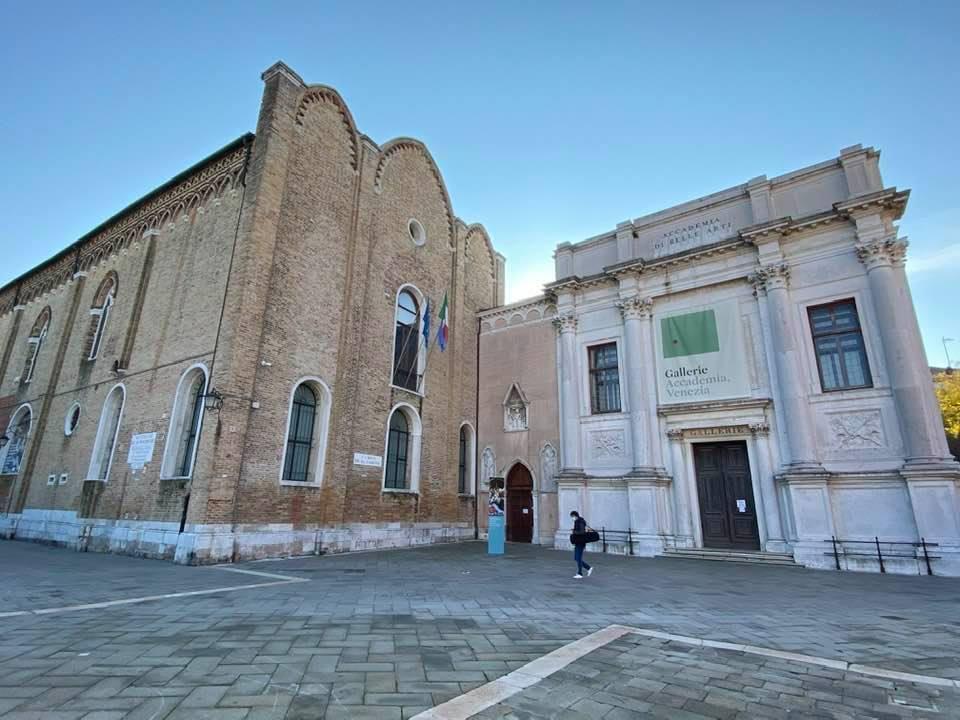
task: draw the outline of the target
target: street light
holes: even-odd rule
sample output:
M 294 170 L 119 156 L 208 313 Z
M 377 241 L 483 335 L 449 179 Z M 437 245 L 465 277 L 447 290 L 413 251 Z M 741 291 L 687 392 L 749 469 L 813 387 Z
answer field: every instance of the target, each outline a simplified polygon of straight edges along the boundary
M 942 341 L 946 357 L 947 372 L 952 372 L 952 366 L 948 350 L 947 343 L 949 342 L 953 342 L 956 340 L 954 338 L 942 337 Z

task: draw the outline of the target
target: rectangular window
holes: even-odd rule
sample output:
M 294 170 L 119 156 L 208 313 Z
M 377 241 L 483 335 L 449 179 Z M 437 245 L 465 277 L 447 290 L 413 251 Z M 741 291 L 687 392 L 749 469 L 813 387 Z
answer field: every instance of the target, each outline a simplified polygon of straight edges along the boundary
M 594 414 L 617 412 L 621 410 L 617 349 L 616 343 L 608 343 L 588 348 L 589 356 L 591 399 L 591 407 Z
M 856 306 L 854 299 L 848 299 L 807 309 L 818 366 L 822 390 L 826 392 L 847 389 L 872 387 L 872 381 Z

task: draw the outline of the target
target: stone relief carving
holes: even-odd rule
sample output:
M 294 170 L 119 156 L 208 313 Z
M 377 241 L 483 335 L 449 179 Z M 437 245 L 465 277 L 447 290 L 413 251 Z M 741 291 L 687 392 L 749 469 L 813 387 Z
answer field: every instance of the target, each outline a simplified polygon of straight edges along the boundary
M 552 492 L 556 490 L 557 456 L 557 452 L 550 443 L 546 443 L 542 449 L 540 454 L 541 472 L 541 488 L 543 491 Z
M 623 457 L 625 454 L 625 436 L 623 431 L 599 431 L 590 433 L 591 452 L 593 458 L 599 460 L 612 457 Z
M 856 250 L 858 257 L 868 270 L 885 265 L 900 266 L 904 264 L 908 245 L 908 240 L 896 238 L 886 238 L 869 242 L 858 246 Z
M 844 414 L 833 415 L 828 422 L 830 433 L 832 437 L 832 446 L 834 450 L 853 450 L 879 448 L 886 446 L 881 417 L 879 411 L 867 411 Z
M 504 401 L 504 430 L 508 432 L 524 431 L 528 429 L 528 402 L 515 382 L 511 387 Z
M 481 462 L 481 485 L 485 488 L 488 486 L 490 478 L 496 475 L 496 466 L 495 453 L 491 447 L 486 447 L 482 453 Z

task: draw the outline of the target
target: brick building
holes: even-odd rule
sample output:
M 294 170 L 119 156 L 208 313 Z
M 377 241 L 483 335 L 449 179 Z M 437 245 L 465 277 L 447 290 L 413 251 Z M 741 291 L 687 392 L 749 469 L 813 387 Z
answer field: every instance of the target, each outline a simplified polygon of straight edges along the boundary
M 0 531 L 4 536 L 57 542 L 73 547 L 202 562 L 261 556 L 414 544 L 474 537 L 478 310 L 503 303 L 503 263 L 482 226 L 466 224 L 455 216 L 439 170 L 422 142 L 402 137 L 380 145 L 359 132 L 345 103 L 333 88 L 306 84 L 281 62 L 263 74 L 265 86 L 256 134 L 243 136 L 127 208 L 39 267 L 0 289 L 0 443 Z M 449 327 L 445 350 L 436 340 L 443 316 Z

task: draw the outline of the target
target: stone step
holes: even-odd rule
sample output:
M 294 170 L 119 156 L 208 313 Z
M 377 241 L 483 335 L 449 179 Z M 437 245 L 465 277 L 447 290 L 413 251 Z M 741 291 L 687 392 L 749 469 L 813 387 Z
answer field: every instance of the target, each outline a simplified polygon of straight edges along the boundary
M 666 549 L 663 557 L 672 558 L 760 564 L 799 567 L 795 562 L 792 555 L 785 553 L 712 549 Z

